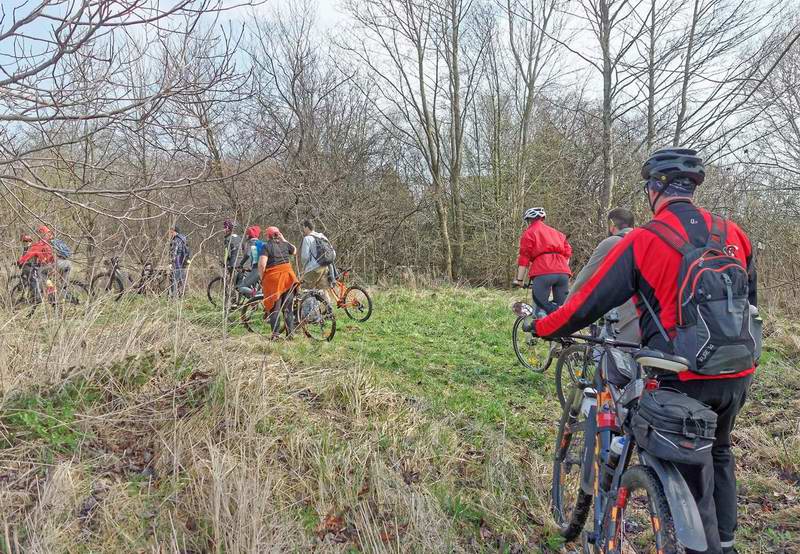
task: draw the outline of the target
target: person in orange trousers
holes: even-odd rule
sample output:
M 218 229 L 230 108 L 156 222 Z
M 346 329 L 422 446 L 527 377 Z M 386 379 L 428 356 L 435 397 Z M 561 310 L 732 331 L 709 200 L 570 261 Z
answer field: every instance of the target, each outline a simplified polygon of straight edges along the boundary
M 279 335 L 279 319 L 282 312 L 286 326 L 287 335 L 292 337 L 295 327 L 294 315 L 292 309 L 295 285 L 299 283 L 290 261 L 296 253 L 296 248 L 285 239 L 277 227 L 271 226 L 266 229 L 265 234 L 266 241 L 257 243 L 258 253 L 258 268 L 262 276 L 262 285 L 264 310 L 268 317 L 272 332 L 272 339 L 276 339 Z

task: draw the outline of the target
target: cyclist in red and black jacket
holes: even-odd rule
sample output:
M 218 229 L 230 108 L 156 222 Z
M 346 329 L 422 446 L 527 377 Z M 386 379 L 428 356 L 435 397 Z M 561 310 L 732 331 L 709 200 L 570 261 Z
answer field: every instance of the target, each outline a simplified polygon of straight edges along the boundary
M 649 303 L 669 337 L 675 337 L 677 316 L 678 278 L 682 255 L 646 228 L 637 228 L 632 231 L 610 251 L 605 260 L 585 285 L 558 310 L 535 322 L 535 334 L 542 337 L 565 336 L 576 332 L 634 296 L 639 311 L 642 345 L 671 353 L 672 348 L 660 331 L 643 299 Z M 755 368 L 749 368 L 739 372 L 710 377 L 687 371 L 678 374 L 668 385 L 710 406 L 718 415 L 715 443 L 712 450 L 713 467 L 678 466 L 694 495 L 703 521 L 709 547 L 706 553 L 735 553 L 734 542 L 737 514 L 735 463 L 730 447 L 730 436 L 736 417 L 744 402 Z M 693 203 L 694 189 L 703 182 L 705 173 L 703 162 L 695 150 L 674 148 L 656 151 L 642 168 L 645 189 L 655 220 L 664 222 L 697 247 L 705 246 L 711 229 L 711 213 Z M 749 303 L 755 307 L 757 301 L 756 276 L 750 239 L 735 223 L 728 221 L 726 249 L 746 267 L 749 277 Z

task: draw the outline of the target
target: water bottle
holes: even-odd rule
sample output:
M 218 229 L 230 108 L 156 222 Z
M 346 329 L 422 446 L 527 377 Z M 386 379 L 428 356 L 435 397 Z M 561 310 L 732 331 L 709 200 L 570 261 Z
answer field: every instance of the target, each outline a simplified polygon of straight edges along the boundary
M 606 462 L 604 466 L 602 485 L 602 490 L 608 490 L 611 485 L 611 482 L 626 443 L 626 437 L 622 436 L 617 436 L 612 439 L 609 448 Z
M 583 418 L 588 418 L 590 411 L 592 407 L 596 406 L 596 399 L 594 396 L 594 389 L 588 388 L 584 390 L 584 396 L 582 400 L 580 412 Z

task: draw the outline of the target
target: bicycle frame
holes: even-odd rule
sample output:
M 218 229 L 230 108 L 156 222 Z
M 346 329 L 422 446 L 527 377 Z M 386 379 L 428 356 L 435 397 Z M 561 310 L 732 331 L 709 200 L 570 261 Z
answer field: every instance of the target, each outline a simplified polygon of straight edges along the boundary
M 635 376 L 616 399 L 611 386 L 607 381 L 601 362 L 592 382 L 598 402 L 589 410 L 586 422 L 584 458 L 581 467 L 581 487 L 584 492 L 594 496 L 592 516 L 594 529 L 587 534 L 588 542 L 596 545 L 600 552 L 618 553 L 620 545 L 615 544 L 615 527 L 621 507 L 627 499 L 627 491 L 620 488 L 620 483 L 636 451 L 642 464 L 654 470 L 662 485 L 671 512 L 677 540 L 683 545 L 693 550 L 703 551 L 707 549 L 704 528 L 691 492 L 684 478 L 672 462 L 658 459 L 639 449 L 631 432 L 625 428 L 624 421 L 628 412 L 617 403 L 631 386 L 636 399 L 647 387 L 648 377 L 644 375 L 643 368 L 637 364 Z M 571 339 L 583 340 L 603 349 L 602 356 L 607 356 L 613 347 L 640 348 L 637 344 L 591 336 L 571 335 Z M 624 445 L 607 486 L 603 486 L 603 481 L 608 478 L 611 442 L 617 436 L 624 436 Z M 607 407 L 610 413 L 602 417 L 598 416 L 599 411 Z M 582 402 L 588 387 L 584 385 L 583 394 L 575 396 Z M 609 415 L 613 417 L 613 423 L 609 424 Z

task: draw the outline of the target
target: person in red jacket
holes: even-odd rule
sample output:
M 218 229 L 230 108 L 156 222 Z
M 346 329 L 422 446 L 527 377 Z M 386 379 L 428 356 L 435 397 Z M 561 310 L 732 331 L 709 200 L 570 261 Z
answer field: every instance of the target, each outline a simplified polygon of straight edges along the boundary
M 32 243 L 17 261 L 18 266 L 22 267 L 27 264 L 33 263 L 37 265 L 49 265 L 55 263 L 55 256 L 52 248 L 49 242 L 53 237 L 52 231 L 46 226 L 40 226 L 37 230 L 40 240 Z
M 527 272 L 531 285 L 534 304 L 546 314 L 551 313 L 564 303 L 569 291 L 569 278 L 571 274 L 568 261 L 572 254 L 572 249 L 565 235 L 544 223 L 546 215 L 544 208 L 535 207 L 527 209 L 523 216 L 527 226 L 520 239 L 517 276 L 512 285 L 521 286 Z
M 39 280 L 32 278 L 38 274 L 31 270 L 32 266 L 36 266 L 42 268 L 42 274 L 46 274 L 49 269 L 54 265 L 56 261 L 54 252 L 49 242 L 54 236 L 51 230 L 45 226 L 40 226 L 37 230 L 40 239 L 28 246 L 18 260 L 17 265 L 22 268 L 22 273 L 23 279 L 28 285 L 36 302 L 41 299 L 41 288 Z
M 631 231 L 609 252 L 604 261 L 579 291 L 557 311 L 534 322 L 534 334 L 543 337 L 565 336 L 574 333 L 597 319 L 609 310 L 634 297 L 640 316 L 641 341 L 645 347 L 672 353 L 677 323 L 678 278 L 683 256 L 646 225 Z M 734 533 L 737 526 L 737 500 L 734 457 L 731 452 L 731 434 L 737 415 L 744 403 L 755 368 L 751 367 L 738 371 L 711 376 L 688 371 L 660 378 L 670 386 L 710 406 L 718 416 L 712 454 L 713 466 L 687 466 L 676 464 L 693 494 L 704 525 L 709 554 L 734 553 Z M 642 168 L 645 190 L 658 227 L 668 226 L 696 248 L 706 244 L 713 229 L 712 214 L 693 202 L 694 189 L 703 182 L 705 173 L 703 161 L 693 149 L 671 148 L 654 152 Z M 727 254 L 736 258 L 747 271 L 749 304 L 755 308 L 757 301 L 757 282 L 750 239 L 734 222 L 721 220 L 725 229 L 723 245 Z

